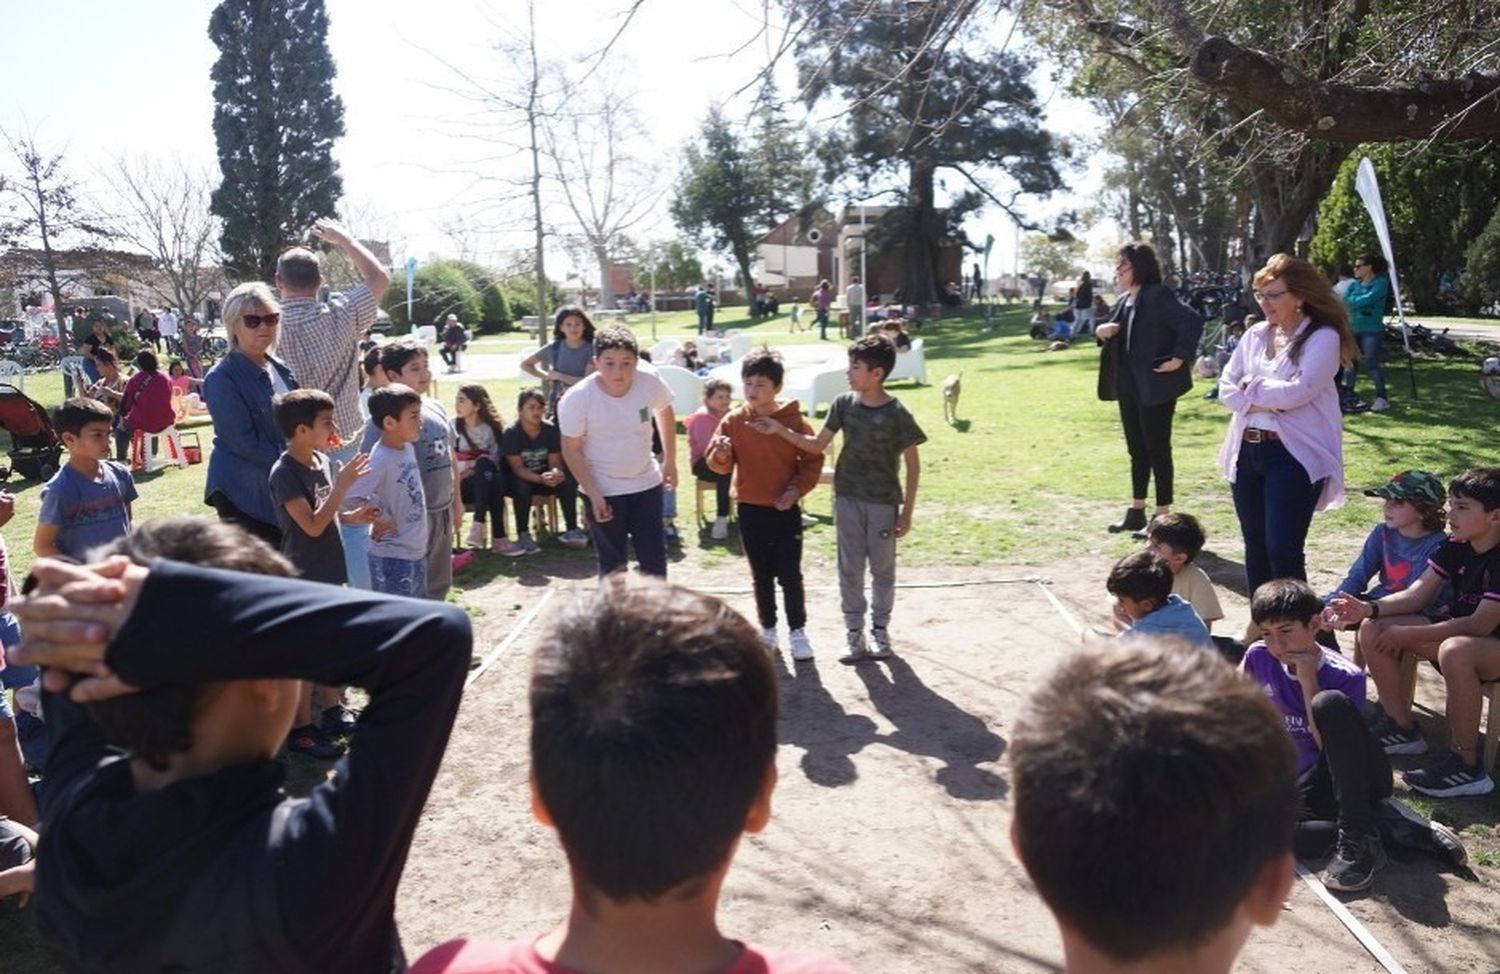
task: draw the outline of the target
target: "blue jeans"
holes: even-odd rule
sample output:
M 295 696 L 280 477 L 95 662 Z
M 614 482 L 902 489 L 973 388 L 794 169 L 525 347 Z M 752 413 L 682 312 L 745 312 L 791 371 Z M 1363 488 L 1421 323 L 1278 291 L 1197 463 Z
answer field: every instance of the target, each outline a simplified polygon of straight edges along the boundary
M 1232 494 L 1245 548 L 1245 567 L 1248 594 L 1252 596 L 1259 586 L 1272 579 L 1287 578 L 1306 579 L 1304 544 L 1323 482 L 1310 482 L 1307 472 L 1279 440 L 1258 443 L 1242 442 Z
M 590 530 L 595 546 L 600 578 L 627 567 L 627 542 L 633 543 L 641 572 L 663 578 L 667 576 L 665 539 L 662 518 L 663 488 L 659 485 L 647 490 L 629 494 L 605 497 L 612 511 L 611 520 L 602 523 L 595 521 L 592 500 L 586 500 L 584 505 Z
M 370 536 L 368 525 L 348 525 L 340 524 L 339 529 L 346 565 L 348 587 L 372 591 L 369 555 Z M 349 462 L 358 451 L 358 439 L 330 452 L 330 459 L 341 465 Z M 332 475 L 337 476 L 336 469 Z
M 423 559 L 408 560 L 370 554 L 367 559 L 372 591 L 420 599 L 428 598 L 425 564 Z
M 1359 345 L 1361 356 L 1345 371 L 1345 386 L 1348 392 L 1354 392 L 1360 366 L 1364 364 L 1375 384 L 1375 398 L 1386 398 L 1386 383 L 1382 360 L 1382 332 L 1365 333 L 1356 331 L 1355 336 Z

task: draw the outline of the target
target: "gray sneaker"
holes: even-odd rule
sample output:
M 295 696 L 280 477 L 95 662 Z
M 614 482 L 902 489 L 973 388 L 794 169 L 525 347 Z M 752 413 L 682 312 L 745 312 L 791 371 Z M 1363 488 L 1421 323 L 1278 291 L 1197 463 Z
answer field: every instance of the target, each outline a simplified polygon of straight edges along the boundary
M 560 544 L 571 549 L 582 549 L 588 546 L 588 535 L 584 532 L 578 529 L 574 529 L 565 531 L 557 537 Z
M 533 555 L 541 553 L 542 550 L 539 544 L 528 534 L 522 534 L 518 536 L 516 543 L 521 550 L 523 555 Z
M 878 660 L 886 660 L 895 657 L 887 627 L 873 627 L 871 631 L 871 638 L 875 646 L 870 652 L 870 658 Z
M 848 630 L 846 636 L 846 653 L 839 658 L 839 662 L 849 666 L 871 659 L 871 654 L 867 646 L 862 630 Z

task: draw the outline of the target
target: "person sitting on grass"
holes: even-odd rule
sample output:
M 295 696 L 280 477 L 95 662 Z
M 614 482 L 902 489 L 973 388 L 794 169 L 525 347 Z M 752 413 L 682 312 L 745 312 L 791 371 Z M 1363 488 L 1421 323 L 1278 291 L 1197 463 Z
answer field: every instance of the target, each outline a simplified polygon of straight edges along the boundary
M 32 909 L 41 939 L 69 970 L 262 972 L 273 971 L 401 971 L 405 962 L 394 918 L 397 886 L 458 708 L 472 645 L 470 623 L 459 608 L 303 582 L 279 553 L 239 528 L 203 517 L 152 521 L 107 550 L 98 571 L 43 558 L 32 567 L 38 587 L 15 609 L 25 628 L 20 661 L 46 666 L 44 705 L 54 742 L 42 798 L 47 837 L 40 850 Z M 290 729 L 301 681 L 361 686 L 370 696 L 347 757 L 303 799 L 282 791 L 285 768 L 274 759 Z M 67 670 L 82 676 L 70 689 Z
M 1367 889 L 1386 857 L 1378 822 L 1393 790 L 1390 763 L 1361 716 L 1366 704 L 1366 679 L 1363 670 L 1338 652 L 1321 646 L 1317 641 L 1324 604 L 1304 581 L 1283 578 L 1263 584 L 1252 596 L 1251 615 L 1263 638 L 1246 649 L 1240 671 L 1256 684 L 1281 714 L 1296 751 L 1300 816 L 1294 847 L 1299 860 L 1328 859 L 1319 879 L 1331 890 L 1351 892 Z M 1451 862 L 1460 866 L 1467 858 L 1457 836 L 1443 826 L 1428 823 L 1435 852 L 1439 838 Z M 1402 823 L 1403 815 L 1387 809 L 1386 816 Z
M 1049 332 L 1053 326 L 1053 320 L 1044 309 L 1042 299 L 1036 299 L 1033 303 L 1033 315 L 1029 323 L 1029 335 L 1032 339 L 1045 340 L 1049 338 Z
M 531 681 L 531 804 L 538 821 L 555 829 L 569 866 L 573 895 L 569 915 L 550 933 L 506 944 L 460 939 L 439 946 L 413 964 L 410 974 L 528 974 L 545 971 L 753 974 L 847 974 L 848 967 L 830 958 L 762 950 L 722 935 L 714 914 L 739 840 L 768 826 L 776 778 L 777 691 L 775 673 L 750 624 L 714 597 L 652 579 L 618 575 L 604 579 L 597 592 L 565 612 L 535 653 Z
M 561 454 L 561 437 L 556 425 L 545 419 L 545 394 L 540 387 L 523 389 L 517 398 L 517 421 L 506 428 L 502 436 L 502 452 L 509 467 L 508 488 L 511 492 L 518 528 L 529 528 L 533 500 L 538 495 L 557 496 L 566 528 L 556 539 L 563 546 L 574 549 L 587 548 L 588 536 L 578 528 L 578 484 L 563 462 Z
M 733 475 L 727 472 L 719 473 L 711 469 L 706 459 L 706 453 L 723 417 L 730 411 L 732 389 L 724 379 L 709 379 L 704 383 L 702 407 L 682 420 L 687 434 L 691 469 L 697 480 L 713 484 L 715 489 L 716 513 L 709 536 L 714 540 L 727 540 Z
M 1188 514 L 1172 512 L 1153 517 L 1146 530 L 1147 548 L 1167 562 L 1173 577 L 1172 592 L 1190 604 L 1211 633 L 1214 623 L 1225 616 L 1211 580 L 1205 571 L 1194 562 L 1206 544 L 1206 534 L 1197 518 Z
M 1449 537 L 1430 559 L 1429 568 L 1407 589 L 1366 601 L 1341 591 L 1329 605 L 1329 623 L 1343 625 L 1359 623 L 1358 637 L 1383 710 L 1374 731 L 1387 754 L 1421 754 L 1428 746 L 1415 722 L 1402 679 L 1401 653 L 1411 652 L 1438 665 L 1445 683 L 1450 750 L 1428 767 L 1404 772 L 1401 779 L 1412 789 L 1438 798 L 1485 795 L 1493 790 L 1495 784 L 1480 760 L 1481 683 L 1500 679 L 1500 467 L 1470 469 L 1449 483 Z M 1452 585 L 1451 618 L 1435 621 L 1422 614 L 1433 606 L 1445 584 Z
M 33 544 L 37 556 L 63 556 L 82 562 L 90 550 L 129 533 L 131 526 L 131 505 L 138 495 L 131 473 L 125 465 L 110 459 L 113 412 L 105 404 L 88 398 L 74 398 L 66 401 L 54 413 L 53 424 L 68 452 L 68 460 L 43 487 Z
M 1124 557 L 1111 570 L 1106 581 L 1106 589 L 1115 599 L 1116 624 L 1122 626 L 1121 636 L 1151 635 L 1177 638 L 1190 644 L 1211 650 L 1215 648 L 1207 627 L 1189 602 L 1173 593 L 1174 577 L 1167 561 L 1154 551 L 1146 549 Z
M 1029 694 L 1009 734 L 1013 810 L 1010 835 L 1017 856 L 1061 930 L 1065 974 L 1228 974 L 1252 927 L 1276 924 L 1295 876 L 1291 845 L 1297 805 L 1294 753 L 1282 721 L 1261 692 L 1224 663 L 1154 639 L 1086 648 L 1067 657 Z

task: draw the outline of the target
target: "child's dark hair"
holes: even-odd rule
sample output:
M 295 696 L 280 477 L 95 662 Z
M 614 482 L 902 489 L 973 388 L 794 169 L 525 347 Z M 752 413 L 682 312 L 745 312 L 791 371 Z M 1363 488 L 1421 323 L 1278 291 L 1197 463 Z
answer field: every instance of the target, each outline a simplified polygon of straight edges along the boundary
M 593 339 L 595 356 L 600 358 L 607 350 L 618 349 L 626 351 L 638 357 L 643 357 L 634 334 L 627 327 L 612 325 L 603 328 L 598 331 Z
M 1241 679 L 1229 665 L 1169 643 L 1143 640 L 1084 650 L 1067 657 L 1029 695 L 1012 729 L 1009 754 L 1016 843 L 1024 866 L 1053 914 L 1095 949 L 1122 963 L 1200 945 L 1229 923 L 1268 862 L 1288 853 L 1298 811 L 1293 751 L 1282 720 L 1253 682 Z M 1163 882 L 1167 862 L 1174 875 Z
M 316 389 L 297 389 L 275 397 L 273 401 L 274 417 L 279 430 L 285 439 L 291 440 L 299 426 L 312 427 L 321 413 L 335 411 L 335 403 L 327 393 Z
M 1449 486 L 1449 498 L 1465 498 L 1478 502 L 1486 512 L 1500 508 L 1500 467 L 1481 467 L 1468 470 L 1453 479 Z
M 621 572 L 605 580 L 594 594 L 567 611 L 536 653 L 530 689 L 532 775 L 542 802 L 557 829 L 574 874 L 586 888 L 616 901 L 654 900 L 724 865 L 745 827 L 747 814 L 773 769 L 776 746 L 777 691 L 775 673 L 750 623 L 716 598 L 656 580 L 630 578 Z
M 534 399 L 545 408 L 546 404 L 546 396 L 542 389 L 538 387 L 529 387 L 521 390 L 518 394 L 516 406 L 518 415 L 527 402 Z
M 1324 608 L 1324 603 L 1306 582 L 1293 578 L 1281 578 L 1262 583 L 1253 593 L 1250 606 L 1252 623 L 1258 626 L 1268 623 L 1285 622 L 1307 623 L 1312 617 L 1320 616 Z
M 113 424 L 114 414 L 109 406 L 97 400 L 85 397 L 76 397 L 67 400 L 53 412 L 53 426 L 58 435 L 67 434 L 79 435 L 86 425 L 96 423 Z
M 557 310 L 554 317 L 554 325 L 553 336 L 555 341 L 564 341 L 565 337 L 562 326 L 567 317 L 578 317 L 583 323 L 582 339 L 585 343 L 595 340 L 595 327 L 590 317 L 583 308 L 575 305 L 564 305 Z
M 1174 512 L 1154 516 L 1146 530 L 1150 541 L 1163 544 L 1186 557 L 1188 562 L 1192 562 L 1201 553 L 1206 541 L 1206 536 L 1200 522 L 1190 514 Z
M 219 568 L 272 576 L 294 576 L 296 572 L 288 561 L 270 546 L 236 526 L 205 517 L 182 517 L 153 520 L 109 545 L 102 554 L 124 554 L 138 565 L 148 565 L 160 558 Z M 166 770 L 171 755 L 192 748 L 192 722 L 208 700 L 204 684 L 173 683 L 146 688 L 138 692 L 85 705 L 96 723 L 101 727 L 107 740 L 157 770 Z
M 154 352 L 148 349 L 142 349 L 137 352 L 134 361 L 136 366 L 139 370 L 154 374 L 159 371 L 159 365 L 158 360 Z
M 496 442 L 499 443 L 505 428 L 503 421 L 486 388 L 482 384 L 472 383 L 461 385 L 457 392 L 475 405 L 478 422 L 489 426 Z M 453 423 L 456 434 L 463 437 L 471 449 L 478 449 L 469 432 L 469 424 L 462 418 L 455 415 Z
M 742 380 L 755 376 L 761 376 L 770 380 L 777 389 L 782 388 L 786 369 L 779 353 L 771 349 L 763 347 L 759 349 L 753 349 L 743 357 L 741 369 Z
M 385 344 L 380 351 L 380 365 L 388 373 L 400 373 L 410 362 L 418 357 L 428 358 L 427 348 L 418 340 L 410 338 L 403 338 Z
M 890 340 L 882 335 L 867 335 L 855 341 L 848 350 L 848 356 L 851 362 L 860 362 L 870 369 L 879 368 L 882 372 L 882 380 L 888 378 L 895 365 L 896 359 L 896 347 Z
M 362 362 L 362 368 L 364 373 L 367 377 L 373 375 L 377 369 L 381 368 L 381 356 L 382 352 L 381 347 L 377 345 L 369 348 L 364 352 Z
M 169 360 L 168 369 L 170 375 L 174 369 L 183 369 L 185 372 L 185 366 L 182 360 L 177 358 L 173 358 Z
M 703 399 L 705 403 L 714 396 L 721 392 L 732 393 L 732 387 L 728 381 L 718 378 L 709 378 L 705 380 L 703 390 Z
M 1148 550 L 1136 552 L 1121 559 L 1111 570 L 1106 581 L 1107 592 L 1116 596 L 1122 596 L 1140 601 L 1151 600 L 1158 604 L 1164 603 L 1172 593 L 1173 578 L 1169 563 L 1154 552 Z
M 369 409 L 372 424 L 378 429 L 384 429 L 384 421 L 389 418 L 399 419 L 404 410 L 412 405 L 420 406 L 421 396 L 408 386 L 400 383 L 391 384 L 372 391 L 367 404 Z
M 1432 532 L 1445 530 L 1447 523 L 1446 507 L 1441 503 L 1435 503 L 1424 498 L 1410 498 L 1406 500 L 1417 513 L 1420 518 L 1421 526 L 1425 531 Z
M 102 366 L 118 366 L 118 360 L 116 355 L 108 349 L 102 347 L 93 353 L 93 357 L 97 365 Z

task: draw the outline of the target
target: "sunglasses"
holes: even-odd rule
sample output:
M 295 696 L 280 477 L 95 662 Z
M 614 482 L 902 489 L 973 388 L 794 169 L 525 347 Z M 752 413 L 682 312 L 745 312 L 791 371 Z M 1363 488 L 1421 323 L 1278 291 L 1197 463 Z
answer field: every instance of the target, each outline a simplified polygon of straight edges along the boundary
M 267 314 L 246 314 L 241 317 L 241 322 L 244 326 L 252 328 L 258 328 L 263 325 L 268 327 L 277 325 L 279 323 L 280 313 L 269 313 Z

